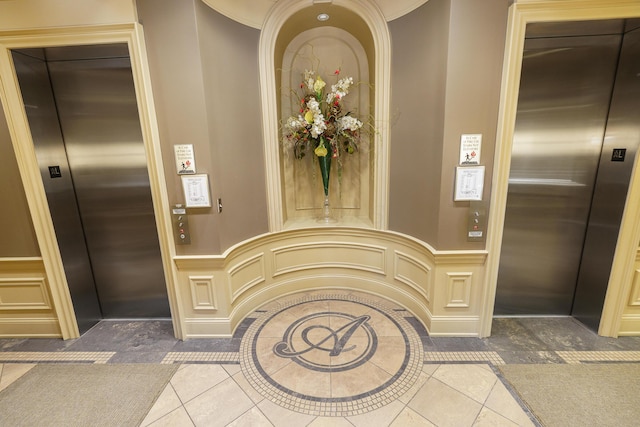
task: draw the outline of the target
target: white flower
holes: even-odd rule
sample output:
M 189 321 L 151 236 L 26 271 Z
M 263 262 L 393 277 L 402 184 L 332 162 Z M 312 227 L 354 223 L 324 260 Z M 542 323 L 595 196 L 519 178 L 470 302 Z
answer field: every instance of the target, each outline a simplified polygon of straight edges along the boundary
M 310 70 L 305 70 L 304 74 L 303 81 L 309 90 L 313 92 L 314 90 L 314 85 L 315 81 L 314 76 L 314 71 Z
M 302 116 L 298 116 L 298 119 L 292 116 L 288 118 L 286 126 L 292 131 L 295 131 L 303 127 L 304 127 L 303 120 Z
M 361 128 L 363 124 L 362 122 L 354 117 L 350 116 L 343 116 L 338 119 L 337 122 L 338 131 L 348 130 L 355 131 Z
M 307 107 L 309 111 L 313 114 L 313 122 L 311 128 L 311 134 L 313 138 L 317 138 L 320 135 L 326 130 L 326 126 L 324 117 L 320 109 L 320 106 L 317 100 L 312 97 L 307 103 Z
M 339 80 L 336 84 L 332 85 L 331 89 L 331 93 L 328 95 L 327 102 L 333 102 L 333 99 L 336 98 L 341 99 L 349 93 L 349 88 L 353 83 L 353 77 L 348 77 Z

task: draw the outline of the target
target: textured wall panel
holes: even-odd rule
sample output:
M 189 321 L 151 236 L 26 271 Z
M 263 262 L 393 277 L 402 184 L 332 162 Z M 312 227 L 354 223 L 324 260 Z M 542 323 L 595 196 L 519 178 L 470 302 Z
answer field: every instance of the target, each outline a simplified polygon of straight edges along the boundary
M 394 278 L 399 281 L 406 284 L 422 294 L 428 303 L 430 301 L 431 287 L 431 268 L 423 262 L 409 255 L 397 251 L 395 252 L 394 267 Z
M 217 310 L 217 305 L 215 296 L 214 281 L 213 276 L 189 276 L 189 280 L 192 302 L 192 308 L 197 311 L 210 310 Z
M 0 310 L 49 310 L 52 308 L 46 288 L 44 279 L 40 278 L 11 278 L 7 279 L 0 279 Z
M 332 243 L 312 243 L 284 246 L 273 250 L 274 264 L 274 277 L 278 275 L 306 269 L 335 267 L 369 271 L 384 275 L 386 270 L 385 255 L 385 248 L 372 245 L 334 242 Z
M 235 265 L 229 270 L 229 274 L 232 293 L 232 302 L 242 293 L 253 286 L 254 286 L 265 281 L 264 253 L 260 253 Z

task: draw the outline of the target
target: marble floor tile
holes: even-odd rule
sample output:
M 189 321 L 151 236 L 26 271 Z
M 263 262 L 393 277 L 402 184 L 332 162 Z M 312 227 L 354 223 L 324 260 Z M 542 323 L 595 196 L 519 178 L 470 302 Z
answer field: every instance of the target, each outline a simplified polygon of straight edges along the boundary
M 461 427 L 472 426 L 483 405 L 438 380 L 431 377 L 408 404 L 408 407 L 412 409 L 425 418 L 436 425 L 442 427 Z
M 312 415 L 297 412 L 274 403 L 265 398 L 264 400 L 258 403 L 257 407 L 275 427 L 305 426 L 313 421 L 316 417 Z
M 159 419 L 150 424 L 149 423 L 149 427 L 194 427 L 195 425 L 190 416 L 184 407 L 180 407 Z
M 0 364 L 0 391 L 6 388 L 26 373 L 31 369 L 37 365 L 30 363 L 26 363 L 24 364 Z
M 432 377 L 482 404 L 489 395 L 498 380 L 496 376 L 493 372 L 487 365 L 460 364 L 441 365 L 432 375 Z
M 221 427 L 228 425 L 254 406 L 253 402 L 231 378 L 229 378 L 194 398 L 184 404 L 185 409 L 196 426 Z
M 485 407 L 490 409 L 520 426 L 527 427 L 535 425 L 528 415 L 501 381 L 497 381 L 488 397 L 484 403 Z
M 168 384 L 158 398 L 143 421 L 140 427 L 144 427 L 153 423 L 166 416 L 179 408 L 182 408 L 182 402 L 173 388 L 170 383 Z
M 13 355 L 0 364 L 0 391 L 19 378 L 38 362 L 70 362 L 91 351 L 91 358 L 82 363 L 183 363 L 151 408 L 141 426 L 307 426 L 311 427 L 512 426 L 535 426 L 539 424 L 494 367 L 506 363 L 589 363 L 614 360 L 639 361 L 640 337 L 607 338 L 598 336 L 571 318 L 494 319 L 492 336 L 487 338 L 456 338 L 430 337 L 422 323 L 403 308 L 381 297 L 360 292 L 316 291 L 310 293 L 294 294 L 273 301 L 252 313 L 235 329 L 233 337 L 183 341 L 174 339 L 170 321 L 103 321 L 77 340 L 0 339 L 0 356 Z M 281 342 L 294 346 L 299 354 L 278 355 L 274 348 Z M 374 348 L 371 354 L 362 348 Z M 358 359 L 359 350 L 364 361 Z
M 390 425 L 392 427 L 438 427 L 432 423 L 410 408 L 405 407 L 401 413 L 396 417 Z
M 189 364 L 181 366 L 170 381 L 170 383 L 180 400 L 184 403 L 188 402 L 203 393 L 220 383 L 230 378 L 229 374 L 219 365 L 213 364 Z
M 234 421 L 227 425 L 227 427 L 270 427 L 274 426 L 268 419 L 257 407 L 254 407 L 249 410 L 234 420 Z

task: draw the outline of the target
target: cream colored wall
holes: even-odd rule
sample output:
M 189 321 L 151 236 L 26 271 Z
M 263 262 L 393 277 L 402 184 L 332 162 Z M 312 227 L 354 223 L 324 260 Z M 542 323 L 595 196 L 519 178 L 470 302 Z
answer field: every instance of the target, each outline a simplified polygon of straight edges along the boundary
M 31 257 L 40 255 L 37 240 L 31 219 L 19 171 L 2 107 L 0 104 L 0 158 L 2 162 L 0 169 L 0 181 L 1 185 L 0 196 L 0 223 L 7 224 L 0 239 L 0 257 Z
M 389 23 L 393 44 L 392 126 L 390 215 L 390 228 L 419 238 L 441 250 L 484 249 L 484 242 L 467 242 L 466 235 L 469 202 L 453 202 L 455 168 L 459 161 L 460 140 L 461 134 L 483 134 L 481 164 L 486 166 L 484 200 L 488 206 L 499 103 L 501 69 L 507 18 L 507 0 L 493 0 L 480 2 L 469 0 L 431 0 L 424 5 L 403 17 Z
M 623 336 L 627 335 L 632 336 L 636 336 L 640 331 L 640 249 L 639 247 L 635 258 L 634 271 L 632 281 L 630 294 L 623 312 L 620 326 L 619 335 Z

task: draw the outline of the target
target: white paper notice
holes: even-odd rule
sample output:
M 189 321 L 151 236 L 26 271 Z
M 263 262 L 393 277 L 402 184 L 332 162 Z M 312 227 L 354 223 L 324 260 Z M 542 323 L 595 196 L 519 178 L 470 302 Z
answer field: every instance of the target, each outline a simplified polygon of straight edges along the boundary
M 475 200 L 482 200 L 485 166 L 475 166 L 471 167 L 456 167 L 456 184 L 454 200 L 456 201 Z
M 178 174 L 195 174 L 195 163 L 193 145 L 191 144 L 180 144 L 178 145 L 174 145 L 174 149 L 177 171 Z
M 463 134 L 461 137 L 460 160 L 459 165 L 479 165 L 480 161 L 480 156 L 482 140 L 482 134 Z

